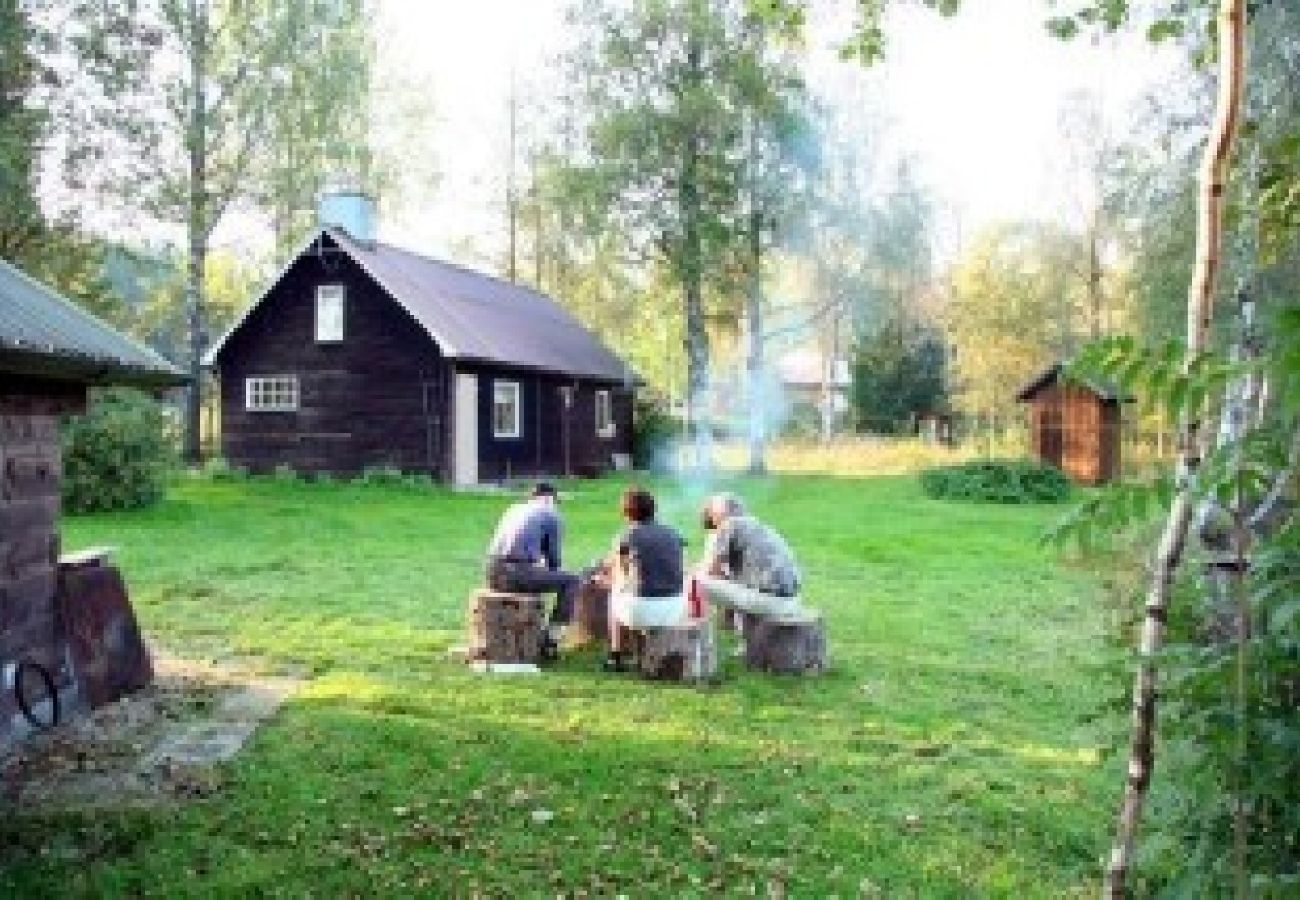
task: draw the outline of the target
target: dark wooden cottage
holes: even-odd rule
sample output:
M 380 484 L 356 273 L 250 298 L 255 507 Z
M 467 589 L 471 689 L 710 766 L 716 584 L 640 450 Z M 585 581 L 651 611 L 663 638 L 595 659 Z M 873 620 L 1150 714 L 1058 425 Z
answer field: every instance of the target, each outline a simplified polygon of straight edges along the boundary
M 57 601 L 61 456 L 59 418 L 84 409 L 90 385 L 125 384 L 152 389 L 183 383 L 185 376 L 155 353 L 123 336 L 45 286 L 0 259 L 0 748 L 24 728 L 14 689 L 19 663 L 35 663 L 52 677 L 60 691 L 71 684 L 67 635 Z
M 1063 379 L 1064 366 L 1058 363 L 1045 370 L 1018 393 L 1016 400 L 1030 404 L 1030 439 L 1032 453 L 1039 459 L 1060 469 L 1076 482 L 1089 485 L 1102 484 L 1118 478 L 1120 473 L 1122 404 L 1127 399 L 1112 387 Z
M 302 473 L 356 473 L 368 467 L 389 466 L 460 484 L 544 475 L 583 475 L 604 472 L 631 453 L 633 380 L 628 367 L 552 299 L 528 288 L 367 239 L 336 225 L 321 228 L 210 353 L 207 361 L 218 370 L 221 396 L 221 446 L 228 463 L 260 472 L 285 464 Z

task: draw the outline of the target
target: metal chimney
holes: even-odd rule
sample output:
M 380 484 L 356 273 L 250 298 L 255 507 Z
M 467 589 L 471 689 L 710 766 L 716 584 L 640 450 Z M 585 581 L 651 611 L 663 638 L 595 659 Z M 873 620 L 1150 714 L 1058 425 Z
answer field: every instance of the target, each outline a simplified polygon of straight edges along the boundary
M 318 202 L 318 218 L 321 227 L 339 229 L 347 233 L 353 240 L 366 246 L 372 246 L 376 240 L 375 199 L 358 188 L 328 188 L 321 193 Z

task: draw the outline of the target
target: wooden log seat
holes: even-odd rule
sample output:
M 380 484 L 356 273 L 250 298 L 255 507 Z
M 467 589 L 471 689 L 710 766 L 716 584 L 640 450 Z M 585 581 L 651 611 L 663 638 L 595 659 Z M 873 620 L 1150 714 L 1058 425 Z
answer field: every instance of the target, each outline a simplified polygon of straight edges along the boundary
M 607 581 L 594 577 L 586 577 L 581 583 L 575 600 L 573 619 L 566 633 L 566 645 L 576 648 L 592 645 L 603 645 L 608 642 L 609 624 L 610 589 Z
M 469 605 L 469 628 L 467 660 L 500 663 L 536 663 L 540 657 L 541 634 L 544 623 L 544 602 L 541 596 L 500 592 L 479 588 L 471 594 Z
M 744 614 L 743 621 L 746 667 L 751 670 L 787 674 L 813 674 L 823 672 L 828 668 L 828 658 L 825 623 L 819 612 L 807 608 L 797 613 L 773 617 Z
M 706 618 L 694 618 L 677 625 L 635 629 L 633 639 L 639 671 L 647 678 L 678 681 L 700 681 L 716 677 L 718 669 L 717 650 L 712 622 Z

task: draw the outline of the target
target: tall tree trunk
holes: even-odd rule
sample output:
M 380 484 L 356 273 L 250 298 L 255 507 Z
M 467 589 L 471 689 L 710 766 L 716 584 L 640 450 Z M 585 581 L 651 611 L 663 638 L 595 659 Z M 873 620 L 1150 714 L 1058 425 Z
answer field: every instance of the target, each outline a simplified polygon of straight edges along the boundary
M 1156 722 L 1157 659 L 1161 649 L 1172 583 L 1180 563 L 1193 511 L 1192 483 L 1201 462 L 1203 410 L 1188 410 L 1183 417 L 1178 455 L 1176 491 L 1158 548 L 1150 587 L 1147 594 L 1133 698 L 1133 730 L 1126 784 L 1105 884 L 1105 893 L 1114 899 L 1125 896 L 1137 832 L 1152 773 Z M 1205 349 L 1220 261 L 1225 192 L 1242 99 L 1245 64 L 1245 0 L 1220 0 L 1218 28 L 1219 52 L 1219 87 L 1216 115 L 1204 153 L 1201 173 L 1196 254 L 1188 300 L 1186 367 Z
M 209 22 L 206 0 L 189 0 L 188 15 L 191 32 L 191 105 L 187 148 L 189 159 L 189 183 L 187 221 L 189 251 L 186 292 L 188 305 L 189 347 L 189 372 L 191 380 L 186 399 L 184 457 L 189 464 L 198 464 L 201 460 L 202 361 L 204 347 L 204 280 L 208 247 L 209 224 L 207 220 L 207 114 L 205 89 L 207 42 Z
M 507 276 L 511 282 L 517 282 L 517 244 L 518 222 L 518 201 L 516 185 L 516 170 L 517 94 L 515 73 L 512 65 L 510 77 L 510 88 L 508 117 L 507 206 L 508 247 Z
M 1088 262 L 1087 287 L 1090 309 L 1090 336 L 1094 342 L 1103 335 L 1103 313 L 1102 274 L 1099 244 L 1099 225 L 1100 213 L 1094 210 L 1093 219 L 1089 226 L 1087 237 L 1088 243 Z
M 767 387 L 764 375 L 763 319 L 762 300 L 762 215 L 755 195 L 749 223 L 749 245 L 750 267 L 746 315 L 748 347 L 747 365 L 749 405 L 749 473 L 755 475 L 766 474 L 765 454 L 767 435 Z
M 709 408 L 709 352 L 703 305 L 703 242 L 701 231 L 703 208 L 700 180 L 700 135 L 696 129 L 687 138 L 684 150 L 680 196 L 683 229 L 679 273 L 682 280 L 685 309 L 687 368 L 687 415 L 694 447 L 693 466 L 699 470 L 711 467 Z M 702 53 L 698 37 L 692 33 L 687 50 L 689 91 L 693 91 L 703 82 Z

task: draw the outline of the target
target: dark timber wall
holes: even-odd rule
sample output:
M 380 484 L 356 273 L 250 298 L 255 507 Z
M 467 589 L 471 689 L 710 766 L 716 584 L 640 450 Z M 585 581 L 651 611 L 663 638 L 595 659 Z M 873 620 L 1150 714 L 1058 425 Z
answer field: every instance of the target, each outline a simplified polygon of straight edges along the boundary
M 85 388 L 58 383 L 5 377 L 0 387 L 0 668 L 20 660 L 37 662 L 66 684 L 56 610 L 56 569 L 59 552 L 58 525 L 61 465 L 59 415 L 84 408 Z M 10 690 L 0 691 L 0 745 L 11 735 L 18 712 Z
M 301 472 L 356 473 L 367 467 L 384 465 L 446 477 L 450 460 L 450 380 L 448 367 L 434 342 L 400 306 L 389 298 L 349 258 L 335 252 L 322 259 L 306 252 L 221 350 L 220 360 L 222 452 L 231 464 L 263 472 L 283 463 Z M 247 377 L 293 375 L 299 378 L 300 402 L 297 412 L 253 412 L 245 409 L 245 381 Z M 315 342 L 315 287 L 331 282 L 345 285 L 344 339 L 335 345 Z
M 610 470 L 614 453 L 632 453 L 632 394 L 620 384 L 597 382 L 481 365 L 459 369 L 478 375 L 479 477 L 481 481 L 540 476 L 594 476 Z M 492 427 L 493 382 L 499 380 L 519 382 L 522 402 L 521 435 L 516 439 L 495 438 Z M 602 437 L 596 429 L 596 393 L 600 390 L 610 391 L 615 430 L 612 436 Z M 565 406 L 565 388 L 571 392 L 573 404 Z

